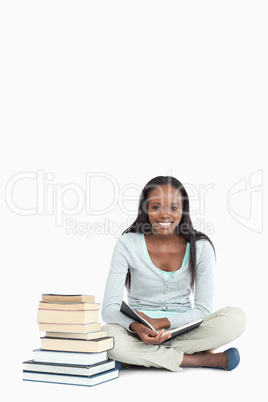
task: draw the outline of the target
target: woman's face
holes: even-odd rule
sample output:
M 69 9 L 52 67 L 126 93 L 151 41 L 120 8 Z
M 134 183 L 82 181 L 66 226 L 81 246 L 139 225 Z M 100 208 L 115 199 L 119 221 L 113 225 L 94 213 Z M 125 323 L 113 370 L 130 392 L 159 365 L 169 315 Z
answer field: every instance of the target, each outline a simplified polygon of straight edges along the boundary
M 183 201 L 182 196 L 179 190 L 170 185 L 161 185 L 150 191 L 148 196 L 147 203 L 147 211 L 149 220 L 152 226 L 152 232 L 156 234 L 169 235 L 174 233 L 177 226 L 181 220 L 183 209 Z

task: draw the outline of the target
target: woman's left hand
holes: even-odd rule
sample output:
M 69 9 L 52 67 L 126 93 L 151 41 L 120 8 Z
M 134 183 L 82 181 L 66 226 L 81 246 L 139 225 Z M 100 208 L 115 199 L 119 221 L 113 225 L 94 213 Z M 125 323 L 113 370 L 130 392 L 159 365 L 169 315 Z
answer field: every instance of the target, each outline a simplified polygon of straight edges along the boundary
M 143 313 L 136 310 L 134 311 L 153 326 L 155 330 L 161 329 L 165 328 L 166 329 L 170 327 L 170 323 L 168 319 L 166 318 L 152 318 Z

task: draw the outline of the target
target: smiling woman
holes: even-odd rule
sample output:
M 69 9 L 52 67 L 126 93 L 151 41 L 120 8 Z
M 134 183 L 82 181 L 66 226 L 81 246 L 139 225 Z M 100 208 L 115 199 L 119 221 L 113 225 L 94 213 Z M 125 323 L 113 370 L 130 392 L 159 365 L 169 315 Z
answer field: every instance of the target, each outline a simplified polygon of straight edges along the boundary
M 158 176 L 147 183 L 141 193 L 137 218 L 118 240 L 113 253 L 102 306 L 102 313 L 104 321 L 109 324 L 104 327 L 108 334 L 115 337 L 115 348 L 108 353 L 111 358 L 129 365 L 152 366 L 177 371 L 181 371 L 183 366 L 201 366 L 233 370 L 239 363 L 239 354 L 236 348 L 229 349 L 222 353 L 211 353 L 210 349 L 215 349 L 236 339 L 244 330 L 246 322 L 245 313 L 238 307 L 228 307 L 212 313 L 213 293 L 213 276 L 215 264 L 215 253 L 213 244 L 205 234 L 194 229 L 189 214 L 189 198 L 183 185 L 176 179 L 170 176 Z M 125 283 L 128 291 L 128 304 L 160 332 L 156 332 L 124 315 L 120 310 Z M 177 337 L 170 339 L 170 333 L 163 334 L 163 329 L 178 327 L 200 318 L 204 322 L 197 328 Z M 194 304 L 190 301 L 193 293 Z
M 154 258 L 162 259 L 166 266 L 174 256 L 172 267 L 180 265 L 178 260 L 182 260 L 186 247 L 187 242 L 190 246 L 189 270 L 191 275 L 191 288 L 193 291 L 196 274 L 196 240 L 206 239 L 211 245 L 215 253 L 213 244 L 207 235 L 194 229 L 190 215 L 190 211 L 189 198 L 185 188 L 181 182 L 172 176 L 157 176 L 148 182 L 141 192 L 137 218 L 131 226 L 123 232 L 123 234 L 132 232 L 139 233 L 143 233 L 146 237 L 147 248 L 151 249 L 152 255 L 157 253 Z M 128 273 L 126 284 L 128 288 L 130 278 Z M 165 226 L 166 222 L 169 225 Z M 166 250 L 166 255 L 163 254 Z M 168 270 L 174 270 L 169 268 Z
M 152 260 L 156 266 L 165 271 L 175 271 L 179 269 L 185 253 L 187 241 L 181 236 L 177 236 L 175 230 L 180 223 L 183 211 L 183 204 L 181 194 L 178 188 L 168 185 L 159 185 L 149 193 L 148 202 L 148 218 L 151 225 L 151 232 L 145 235 L 147 248 Z

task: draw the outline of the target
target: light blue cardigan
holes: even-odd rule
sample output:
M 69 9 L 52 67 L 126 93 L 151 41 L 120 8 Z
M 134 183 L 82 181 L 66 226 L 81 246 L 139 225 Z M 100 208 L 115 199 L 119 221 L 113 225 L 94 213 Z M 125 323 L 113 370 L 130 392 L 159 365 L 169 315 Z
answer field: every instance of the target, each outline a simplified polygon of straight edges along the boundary
M 213 294 L 214 281 L 213 276 L 215 264 L 215 258 L 213 249 L 210 243 L 206 240 L 197 240 L 196 245 L 197 273 L 195 286 L 194 299 L 194 305 L 192 305 L 190 297 L 191 296 L 190 285 L 191 279 L 189 267 L 189 261 L 173 274 L 167 282 L 160 270 L 149 260 L 144 249 L 143 234 L 139 233 L 128 233 L 121 236 L 117 241 L 113 252 L 110 269 L 107 280 L 102 307 L 102 317 L 105 322 L 118 324 L 129 330 L 129 326 L 133 321 L 120 312 L 120 308 L 124 293 L 125 280 L 129 267 L 131 276 L 131 286 L 128 296 L 128 303 L 133 309 L 156 310 L 166 311 L 168 320 L 170 321 L 170 328 L 176 328 L 188 322 L 204 317 L 212 312 Z M 173 314 L 175 310 L 177 315 L 169 315 L 169 312 Z

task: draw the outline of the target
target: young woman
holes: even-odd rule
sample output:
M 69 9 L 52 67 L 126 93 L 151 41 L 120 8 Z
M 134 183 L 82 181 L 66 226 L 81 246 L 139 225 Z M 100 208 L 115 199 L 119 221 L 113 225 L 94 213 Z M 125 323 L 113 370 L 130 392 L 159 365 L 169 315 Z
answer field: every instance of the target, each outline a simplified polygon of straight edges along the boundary
M 170 176 L 158 176 L 147 183 L 141 194 L 137 219 L 123 234 L 117 241 L 113 254 L 102 306 L 102 318 L 107 324 L 104 328 L 110 336 L 115 337 L 115 348 L 109 352 L 109 357 L 117 361 L 119 369 L 134 365 L 163 368 L 173 371 L 181 371 L 184 366 L 207 367 L 231 370 L 239 365 L 240 358 L 237 348 L 231 348 L 221 353 L 212 353 L 213 350 L 232 341 L 241 335 L 244 330 L 246 322 L 246 315 L 239 307 L 226 307 L 212 314 L 213 288 L 213 277 L 215 262 L 214 246 L 207 236 L 193 228 L 189 212 L 189 200 L 186 190 L 178 180 Z M 134 321 L 119 311 L 123 297 L 125 284 L 128 291 L 128 304 L 139 314 L 152 324 L 157 332 L 151 330 L 144 325 Z M 171 339 L 169 333 L 162 335 L 165 329 L 178 327 L 199 318 L 204 320 L 198 328 Z

